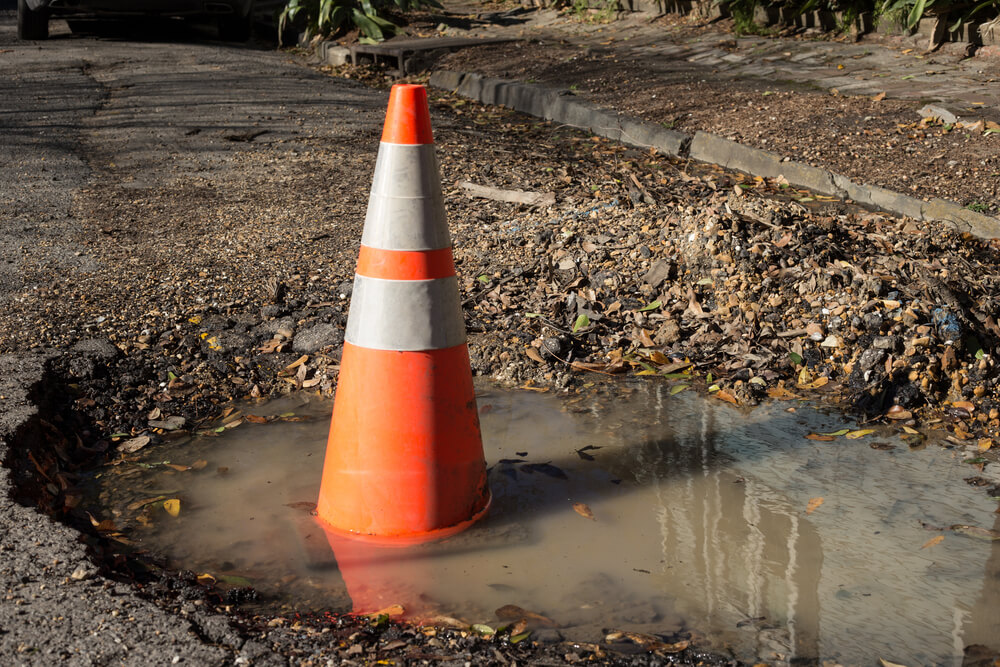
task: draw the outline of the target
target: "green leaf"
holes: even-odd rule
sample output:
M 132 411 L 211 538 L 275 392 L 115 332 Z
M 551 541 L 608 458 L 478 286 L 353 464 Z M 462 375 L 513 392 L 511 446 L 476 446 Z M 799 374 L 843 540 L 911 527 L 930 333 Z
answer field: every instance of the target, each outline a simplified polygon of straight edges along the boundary
M 821 433 L 821 435 L 832 436 L 838 437 L 845 435 L 850 432 L 851 429 L 845 428 L 837 431 L 831 432 Z
M 511 644 L 516 644 L 522 641 L 532 634 L 530 630 L 525 632 L 511 636 L 509 640 Z
M 477 277 L 477 280 L 482 283 L 486 283 L 490 282 L 490 277 L 486 274 L 484 274 Z
M 219 581 L 236 586 L 251 586 L 254 584 L 251 580 L 244 577 L 232 575 L 219 575 L 215 578 Z
M 672 380 L 683 379 L 690 379 L 690 374 L 686 373 L 677 372 L 675 373 L 665 373 L 661 375 L 666 379 Z
M 670 388 L 669 392 L 671 396 L 675 395 L 689 388 L 690 385 L 682 384 L 677 384 Z
M 382 41 L 384 37 L 382 30 L 374 21 L 355 7 L 352 11 L 352 16 L 353 22 L 357 25 L 364 35 L 371 39 L 378 41 Z
M 478 634 L 485 637 L 490 637 L 496 634 L 496 630 L 487 625 L 483 624 L 475 624 L 471 626 L 472 630 Z
M 976 351 L 975 358 L 978 360 L 982 360 L 985 356 L 985 354 L 982 348 L 981 348 Z
M 713 393 L 717 392 L 721 390 L 721 387 L 717 384 L 712 384 L 708 389 L 708 393 Z
M 168 371 L 168 380 L 172 381 L 177 379 L 178 375 L 177 377 L 172 371 Z
M 580 314 L 577 318 L 572 329 L 572 333 L 576 333 L 581 329 L 585 328 L 590 325 L 590 321 L 588 317 L 584 314 Z
M 712 383 L 714 378 L 713 374 L 709 371 L 706 376 L 706 382 L 708 383 Z
M 798 354 L 794 352 L 789 352 L 789 358 L 793 365 L 801 365 L 803 361 L 802 357 Z
M 914 4 L 909 14 L 907 21 L 907 27 L 911 29 L 917 25 L 917 24 L 923 16 L 926 7 L 933 4 L 934 0 L 915 0 Z
M 642 308 L 637 312 L 643 312 L 653 310 L 660 308 L 662 304 L 660 300 L 655 300 Z
M 528 312 L 526 314 L 525 312 L 525 317 L 529 318 L 542 317 L 542 313 Z

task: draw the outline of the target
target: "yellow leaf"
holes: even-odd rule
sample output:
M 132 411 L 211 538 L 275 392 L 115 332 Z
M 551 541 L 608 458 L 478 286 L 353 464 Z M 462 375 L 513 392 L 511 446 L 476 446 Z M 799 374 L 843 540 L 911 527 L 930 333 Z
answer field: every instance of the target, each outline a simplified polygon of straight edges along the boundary
M 921 433 L 920 432 L 913 428 L 908 426 L 903 426 L 902 429 L 905 433 L 912 435 L 918 435 Z
M 813 513 L 819 506 L 823 504 L 824 500 L 822 497 L 817 497 L 809 500 L 806 510 L 806 513 L 809 514 Z
M 933 538 L 932 538 L 925 543 L 920 549 L 924 549 L 932 547 L 938 544 L 944 540 L 944 535 L 939 535 Z
M 862 430 L 857 430 L 847 433 L 845 437 L 848 439 L 858 439 L 865 436 L 874 433 L 874 429 L 860 429 Z
M 732 395 L 724 390 L 720 390 L 714 395 L 718 398 L 725 401 L 735 405 L 739 406 L 739 401 Z
M 778 385 L 780 386 L 768 388 L 767 395 L 771 398 L 779 400 L 789 400 L 798 398 L 800 397 L 787 390 L 784 386 Z
M 984 452 L 988 450 L 992 447 L 992 440 L 988 438 L 983 438 L 978 441 L 978 447 L 979 451 Z
M 880 667 L 907 667 L 898 663 L 894 663 L 886 660 L 882 658 L 879 658 Z
M 167 513 L 173 517 L 179 516 L 181 503 L 179 499 L 174 498 L 166 500 L 163 505 L 164 509 Z
M 591 509 L 586 504 L 577 502 L 573 504 L 573 509 L 580 515 L 586 518 L 596 521 L 596 518 Z
M 403 615 L 405 611 L 403 606 L 398 604 L 394 604 L 382 609 L 366 614 L 362 614 L 362 616 L 372 619 L 376 619 L 381 616 L 385 615 L 390 617 Z

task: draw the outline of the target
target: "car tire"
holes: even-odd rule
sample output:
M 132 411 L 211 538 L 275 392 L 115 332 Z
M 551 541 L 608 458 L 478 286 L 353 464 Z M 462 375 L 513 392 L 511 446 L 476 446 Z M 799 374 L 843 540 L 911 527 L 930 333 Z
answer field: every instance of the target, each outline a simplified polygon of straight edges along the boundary
M 225 41 L 244 42 L 248 41 L 251 37 L 253 25 L 253 8 L 252 4 L 246 15 L 243 16 L 236 14 L 226 16 L 218 18 L 218 28 L 220 39 Z
M 44 11 L 36 11 L 29 8 L 25 0 L 18 0 L 17 33 L 19 39 L 26 40 L 43 40 L 48 38 L 49 31 L 48 26 L 49 19 L 48 14 Z

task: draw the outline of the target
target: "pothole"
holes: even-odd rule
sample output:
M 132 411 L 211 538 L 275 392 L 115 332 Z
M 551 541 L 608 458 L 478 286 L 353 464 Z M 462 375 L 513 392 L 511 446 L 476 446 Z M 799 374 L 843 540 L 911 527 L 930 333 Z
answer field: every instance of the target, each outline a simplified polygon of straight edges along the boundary
M 494 504 L 487 520 L 445 542 L 403 549 L 379 548 L 328 539 L 310 511 L 318 493 L 331 403 L 303 396 L 239 407 L 222 428 L 144 448 L 95 471 L 89 487 L 101 531 L 136 550 L 149 551 L 253 609 L 283 615 L 307 611 L 387 611 L 417 621 L 453 622 L 485 633 L 513 625 L 540 641 L 602 642 L 638 633 L 670 646 L 691 642 L 750 661 L 831 660 L 856 664 L 880 657 L 897 662 L 926 664 L 950 661 L 973 644 L 991 645 L 1000 632 L 1000 523 L 996 500 L 965 481 L 977 476 L 972 453 L 934 438 L 934 431 L 911 433 L 894 426 L 865 427 L 798 401 L 775 401 L 748 412 L 691 391 L 674 393 L 668 384 L 612 383 L 573 397 L 503 389 L 480 383 L 478 400 Z

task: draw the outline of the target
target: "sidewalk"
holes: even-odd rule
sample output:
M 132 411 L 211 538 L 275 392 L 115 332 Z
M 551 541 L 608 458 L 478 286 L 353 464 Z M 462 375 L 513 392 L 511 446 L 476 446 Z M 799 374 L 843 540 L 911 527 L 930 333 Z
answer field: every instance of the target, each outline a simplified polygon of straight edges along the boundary
M 504 81 L 504 94 L 511 97 L 511 83 L 520 81 L 519 99 L 549 97 L 551 102 L 525 104 L 522 111 L 568 105 L 593 107 L 600 118 L 616 117 L 617 137 L 625 140 L 620 125 L 636 119 L 645 125 L 640 134 L 678 132 L 690 139 L 701 135 L 752 159 L 718 163 L 765 177 L 781 175 L 797 164 L 810 178 L 791 183 L 919 219 L 978 220 L 992 237 L 1000 223 L 1000 60 L 988 57 L 964 58 L 953 44 L 928 53 L 917 47 L 926 38 L 867 35 L 860 42 L 836 41 L 817 33 L 789 37 L 735 36 L 727 19 L 713 23 L 677 15 L 626 14 L 616 22 L 593 22 L 571 12 L 517 9 L 493 12 L 478 5 L 447 3 L 444 16 L 431 17 L 435 24 L 411 24 L 409 37 L 501 37 L 522 40 L 459 50 L 436 62 L 434 84 L 447 71 L 454 90 L 465 73 Z M 755 173 L 749 166 L 762 161 L 782 173 Z M 680 151 L 680 157 L 712 158 Z M 555 122 L 577 123 L 546 115 Z M 464 89 L 484 90 L 482 83 Z

